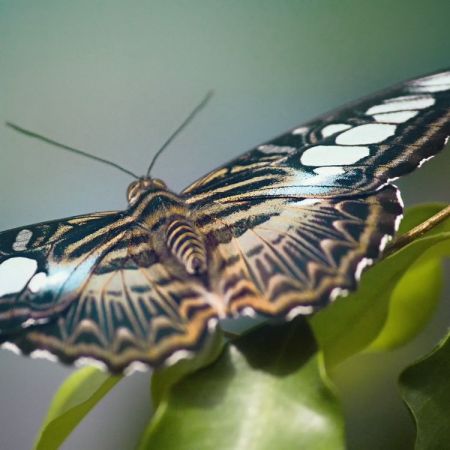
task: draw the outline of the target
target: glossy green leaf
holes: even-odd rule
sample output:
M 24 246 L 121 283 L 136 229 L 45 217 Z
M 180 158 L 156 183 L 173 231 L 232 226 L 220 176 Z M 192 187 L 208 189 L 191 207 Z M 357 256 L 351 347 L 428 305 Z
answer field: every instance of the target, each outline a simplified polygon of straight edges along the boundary
M 415 337 L 426 325 L 435 311 L 441 296 L 443 288 L 443 270 L 441 258 L 429 258 L 425 255 L 407 271 L 394 288 L 390 299 L 387 319 L 377 337 L 370 345 L 369 350 L 381 351 L 395 348 L 405 344 Z
M 48 450 L 59 449 L 63 442 L 80 422 L 95 406 L 114 386 L 121 378 L 120 376 L 112 376 L 107 373 L 92 367 L 87 367 L 79 370 L 66 379 L 55 395 L 50 406 L 47 416 L 39 432 L 34 448 L 36 450 Z
M 310 450 L 337 450 L 345 448 L 342 415 L 336 398 L 321 375 L 321 367 L 312 334 L 304 321 L 297 321 L 281 326 L 265 326 L 252 331 L 229 346 L 214 364 L 186 377 L 176 384 L 160 402 L 152 421 L 142 439 L 140 449 L 160 449 L 195 450 L 199 449 L 232 450 L 296 449 L 304 448 Z
M 421 258 L 439 258 L 448 253 L 450 245 L 450 220 L 447 219 L 418 239 L 382 260 L 364 273 L 358 291 L 328 307 L 311 318 L 310 322 L 320 346 L 324 353 L 325 362 L 328 368 L 332 367 L 350 356 L 367 348 L 377 337 L 383 329 L 388 318 L 389 307 L 392 293 L 400 281 L 411 267 Z M 414 225 L 428 217 L 436 212 L 436 205 L 426 206 L 416 208 L 406 214 L 406 223 Z M 409 317 L 416 323 L 410 323 L 407 330 L 399 331 L 397 335 L 404 339 L 413 335 L 423 326 L 423 317 L 420 311 Z M 435 302 L 427 298 L 422 305 L 429 316 Z M 393 326 L 401 326 L 398 320 Z M 416 300 L 415 305 L 420 307 L 420 302 Z M 401 312 L 399 305 L 395 312 Z M 388 337 L 383 345 L 387 346 Z M 430 300 L 431 306 L 425 303 Z
M 410 409 L 416 423 L 417 433 L 415 450 L 449 449 L 450 439 L 450 332 L 446 337 L 432 353 L 404 371 L 400 378 L 401 392 L 404 400 Z

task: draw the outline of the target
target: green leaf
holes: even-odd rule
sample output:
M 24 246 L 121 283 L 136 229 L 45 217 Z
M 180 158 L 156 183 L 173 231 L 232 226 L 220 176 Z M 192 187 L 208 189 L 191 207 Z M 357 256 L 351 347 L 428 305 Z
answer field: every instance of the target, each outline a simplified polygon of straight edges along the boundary
M 405 273 L 393 290 L 390 301 L 387 319 L 378 336 L 370 345 L 369 350 L 381 351 L 394 349 L 408 342 L 418 334 L 426 325 L 435 311 L 441 296 L 443 288 L 443 270 L 441 258 L 429 258 L 425 255 Z
M 358 291 L 328 307 L 311 318 L 310 322 L 320 346 L 324 353 L 326 366 L 330 368 L 356 353 L 364 350 L 377 338 L 387 321 L 391 295 L 401 279 L 414 264 L 418 260 L 426 254 L 426 258 L 437 258 L 447 254 L 450 246 L 450 220 L 446 220 L 422 236 L 400 250 L 383 259 L 363 275 Z M 426 205 L 407 213 L 405 221 L 413 226 L 436 212 L 436 205 Z M 409 318 L 418 322 L 409 324 L 409 329 L 399 330 L 396 339 L 400 340 L 413 335 L 423 326 L 422 312 L 419 311 Z M 422 304 L 429 317 L 433 305 L 426 305 L 427 299 Z M 385 336 L 383 345 L 388 346 L 389 337 Z M 397 313 L 401 312 L 400 305 L 394 309 Z M 415 305 L 420 307 L 420 303 L 416 298 Z M 394 326 L 402 326 L 398 320 Z M 392 345 L 395 341 L 393 336 Z
M 400 377 L 400 385 L 403 398 L 410 409 L 417 425 L 416 450 L 444 449 L 449 447 L 450 439 L 450 332 L 432 353 L 405 370 Z
M 73 430 L 81 421 L 122 377 L 118 376 L 114 376 L 93 367 L 87 367 L 79 370 L 66 379 L 55 395 L 50 406 L 47 416 L 38 434 L 34 448 L 36 450 L 48 450 L 59 449 L 61 445 Z
M 167 449 L 188 450 L 205 449 L 250 450 L 306 448 L 310 450 L 345 449 L 342 415 L 337 400 L 323 377 L 314 339 L 305 321 L 298 320 L 282 326 L 266 326 L 253 330 L 230 345 L 218 360 L 210 366 L 186 377 L 173 386 L 160 402 L 152 421 L 142 439 L 140 449 Z

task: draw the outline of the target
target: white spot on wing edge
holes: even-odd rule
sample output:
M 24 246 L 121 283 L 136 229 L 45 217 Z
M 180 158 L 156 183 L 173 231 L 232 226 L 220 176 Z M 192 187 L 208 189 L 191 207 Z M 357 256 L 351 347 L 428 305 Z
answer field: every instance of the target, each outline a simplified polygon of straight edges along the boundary
M 402 211 L 404 207 L 404 203 L 401 196 L 401 193 L 397 186 L 393 185 L 396 190 L 396 197 L 398 202 L 402 209 Z M 400 224 L 403 218 L 403 214 L 401 212 L 395 219 L 394 228 L 396 233 L 398 231 Z
M 314 311 L 314 307 L 310 305 L 301 305 L 294 307 L 286 316 L 286 320 L 289 321 L 293 319 L 299 315 L 308 315 L 313 313 Z
M 373 259 L 364 257 L 364 258 L 361 259 L 357 265 L 355 272 L 355 278 L 359 283 L 361 276 L 361 275 L 364 269 L 373 264 Z
M 419 84 L 429 86 L 439 85 L 446 84 L 450 84 L 450 71 L 446 71 L 444 72 L 424 77 L 413 82 L 413 84 Z
M 429 156 L 425 158 L 424 158 L 418 163 L 417 167 L 420 168 L 421 168 L 423 164 L 424 164 L 428 161 L 434 158 L 437 155 L 432 155 L 430 156 Z
M 309 127 L 299 127 L 293 130 L 292 133 L 294 135 L 299 135 L 307 133 L 309 129 L 307 128 Z
M 18 346 L 15 344 L 11 342 L 5 342 L 0 345 L 0 348 L 10 351 L 17 355 L 21 355 L 22 353 Z
M 107 365 L 103 362 L 97 359 L 90 357 L 84 356 L 77 359 L 76 359 L 74 363 L 75 367 L 79 368 L 86 367 L 95 367 L 103 371 L 108 371 L 108 369 Z
M 346 296 L 350 293 L 349 292 L 347 289 L 343 289 L 339 287 L 334 287 L 330 293 L 329 298 L 331 302 L 334 302 L 337 298 Z
M 420 92 L 438 92 L 450 89 L 450 71 L 444 72 L 432 75 L 416 80 L 411 83 L 413 91 Z
M 17 234 L 16 239 L 11 248 L 15 251 L 25 251 L 30 240 L 33 234 L 31 230 L 27 229 L 23 229 Z
M 58 360 L 57 356 L 56 356 L 48 351 L 40 349 L 36 349 L 29 354 L 30 357 L 34 359 L 45 359 L 52 362 L 57 362 Z
M 382 238 L 379 245 L 379 251 L 381 252 L 385 249 L 387 244 L 392 240 L 392 236 L 388 234 L 385 234 Z
M 257 148 L 260 152 L 269 154 L 274 153 L 289 153 L 293 152 L 297 150 L 295 147 L 283 146 L 268 145 L 264 144 L 257 147 Z
M 133 361 L 124 369 L 123 373 L 126 377 L 134 373 L 139 372 L 146 372 L 150 371 L 150 366 L 140 361 Z
M 173 353 L 163 361 L 162 366 L 167 367 L 174 365 L 180 361 L 186 359 L 192 359 L 199 354 L 198 353 L 184 349 L 180 349 Z M 207 325 L 208 330 L 211 334 L 215 331 L 219 324 L 218 318 L 214 317 L 209 319 Z
M 378 105 L 374 105 L 365 112 L 369 115 L 384 113 L 402 111 L 409 110 L 413 110 L 424 109 L 431 106 L 435 104 L 435 99 L 429 95 L 413 95 L 409 96 L 405 96 L 389 99 Z
M 195 354 L 194 352 L 183 349 L 184 350 L 179 350 L 175 352 L 167 358 L 166 358 L 164 362 L 164 366 L 170 366 L 174 365 L 180 361 L 186 359 L 191 359 L 193 358 Z

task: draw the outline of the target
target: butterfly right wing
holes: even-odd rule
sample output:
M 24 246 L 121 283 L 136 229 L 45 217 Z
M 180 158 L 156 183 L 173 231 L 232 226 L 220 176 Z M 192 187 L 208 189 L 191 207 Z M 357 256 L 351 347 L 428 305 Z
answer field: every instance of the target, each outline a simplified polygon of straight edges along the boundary
M 443 149 L 450 134 L 450 69 L 438 73 L 407 81 L 352 103 L 295 128 L 253 149 L 196 181 L 183 191 L 187 202 L 195 208 L 208 207 L 213 201 L 228 202 L 261 197 L 331 198 L 339 196 L 351 196 L 373 192 L 395 179 L 410 172 Z

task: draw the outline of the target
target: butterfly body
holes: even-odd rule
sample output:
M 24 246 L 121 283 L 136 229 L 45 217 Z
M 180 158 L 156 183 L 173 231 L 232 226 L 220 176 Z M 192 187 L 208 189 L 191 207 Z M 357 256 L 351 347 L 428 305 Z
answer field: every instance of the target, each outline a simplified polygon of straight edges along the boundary
M 207 346 L 216 332 L 219 319 L 258 315 L 289 320 L 298 315 L 311 314 L 356 288 L 362 271 L 377 259 L 398 228 L 403 206 L 398 189 L 391 183 L 393 179 L 408 173 L 442 150 L 450 134 L 450 71 L 445 71 L 405 82 L 300 126 L 248 152 L 208 174 L 178 194 L 169 190 L 162 180 L 148 177 L 139 178 L 128 187 L 128 208 L 123 211 L 96 213 L 0 232 L 0 344 L 35 356 L 52 354 L 67 364 L 88 357 L 103 362 L 110 371 L 119 372 L 136 363 L 159 367 L 192 356 Z

